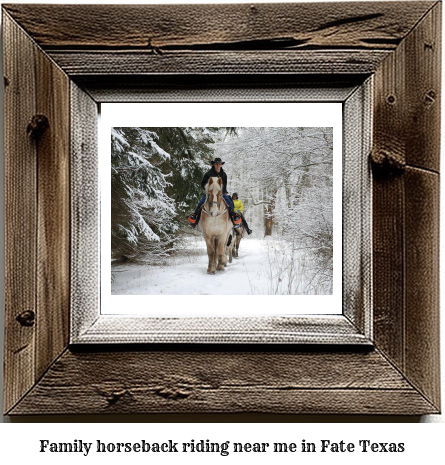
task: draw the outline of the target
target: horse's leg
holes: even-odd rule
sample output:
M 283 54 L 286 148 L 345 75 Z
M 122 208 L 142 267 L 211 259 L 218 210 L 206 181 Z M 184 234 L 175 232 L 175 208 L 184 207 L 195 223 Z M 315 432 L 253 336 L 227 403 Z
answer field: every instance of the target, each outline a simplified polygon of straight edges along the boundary
M 238 258 L 239 239 L 239 237 L 237 234 L 236 239 L 234 245 L 234 257 L 237 258 Z
M 232 263 L 233 251 L 233 247 L 235 239 L 236 238 L 232 235 L 233 236 L 229 236 L 230 240 L 230 245 L 227 246 L 228 252 L 228 262 L 231 263 Z
M 240 227 L 239 234 L 237 235 L 237 239 L 235 245 L 236 250 L 235 253 L 236 258 L 238 258 L 239 254 L 238 255 L 240 243 L 243 237 L 244 233 L 244 225 L 241 229 Z
M 208 240 L 206 240 L 207 250 L 209 261 L 207 272 L 209 274 L 215 274 L 216 267 L 215 254 L 215 247 L 213 238 Z
M 225 243 L 224 238 L 220 237 L 215 248 L 216 253 L 218 261 L 218 263 L 216 267 L 217 270 L 224 271 L 224 267 L 227 263 L 227 256 L 225 252 Z

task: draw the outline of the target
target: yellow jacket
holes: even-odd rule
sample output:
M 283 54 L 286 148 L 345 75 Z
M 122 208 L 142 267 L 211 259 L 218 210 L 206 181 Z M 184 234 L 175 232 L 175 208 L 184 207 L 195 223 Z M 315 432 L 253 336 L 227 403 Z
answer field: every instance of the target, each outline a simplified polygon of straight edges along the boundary
M 240 200 L 236 199 L 234 201 L 233 199 L 234 207 L 234 211 L 240 210 L 241 213 L 243 210 L 243 204 Z

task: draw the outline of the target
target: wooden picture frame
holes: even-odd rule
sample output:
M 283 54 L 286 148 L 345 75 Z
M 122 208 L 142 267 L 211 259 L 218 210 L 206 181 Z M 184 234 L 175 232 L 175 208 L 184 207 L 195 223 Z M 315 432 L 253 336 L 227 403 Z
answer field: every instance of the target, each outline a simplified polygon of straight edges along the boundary
M 5 123 L 6 268 L 5 273 L 5 367 L 4 412 L 9 415 L 43 414 L 162 413 L 424 414 L 440 412 L 439 351 L 439 204 L 441 28 L 441 2 L 394 2 L 198 5 L 2 5 Z M 80 114 L 91 123 L 99 102 L 143 100 L 145 94 L 166 91 L 183 94 L 197 88 L 217 91 L 222 86 L 241 91 L 256 87 L 279 89 L 358 86 L 372 77 L 372 147 L 369 157 L 373 172 L 372 252 L 372 322 L 354 321 L 358 329 L 369 324 L 373 327 L 371 345 L 307 345 L 148 344 L 70 345 L 70 301 L 76 290 L 69 277 L 82 263 L 71 263 L 73 229 L 88 212 L 71 206 L 72 153 L 87 160 L 96 143 L 95 127 L 85 123 L 73 129 L 73 120 Z M 85 198 L 93 194 L 85 184 Z M 90 296 L 82 294 L 88 307 Z

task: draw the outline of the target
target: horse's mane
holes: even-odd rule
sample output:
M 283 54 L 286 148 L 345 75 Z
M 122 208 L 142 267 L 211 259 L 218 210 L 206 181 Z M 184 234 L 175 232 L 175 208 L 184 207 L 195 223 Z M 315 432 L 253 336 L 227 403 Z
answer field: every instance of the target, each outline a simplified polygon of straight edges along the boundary
M 207 194 L 211 190 L 218 192 L 222 189 L 222 179 L 218 177 L 219 178 L 214 177 L 210 177 L 208 182 L 205 188 Z

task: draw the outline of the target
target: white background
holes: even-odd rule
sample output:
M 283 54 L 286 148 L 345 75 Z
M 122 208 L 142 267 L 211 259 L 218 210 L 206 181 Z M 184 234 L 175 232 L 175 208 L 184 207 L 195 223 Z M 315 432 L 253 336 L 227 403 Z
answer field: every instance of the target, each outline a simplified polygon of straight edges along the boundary
M 305 416 L 301 417 L 275 416 L 270 417 L 220 416 L 199 416 L 196 421 L 212 423 L 180 424 L 185 421 L 194 421 L 192 417 L 162 416 L 139 416 L 122 417 L 92 416 L 30 417 L 13 420 L 3 417 L 3 423 L 0 427 L 0 460 L 4 463 L 58 463 L 62 462 L 77 464 L 82 460 L 87 460 L 91 463 L 120 463 L 129 459 L 134 463 L 177 463 L 179 454 L 170 457 L 166 454 L 159 456 L 138 454 L 108 454 L 100 458 L 97 454 L 84 457 L 80 454 L 39 453 L 39 439 L 47 439 L 57 442 L 68 442 L 77 439 L 92 442 L 99 439 L 105 442 L 119 441 L 124 442 L 146 440 L 151 442 L 172 439 L 178 442 L 184 442 L 193 439 L 209 439 L 213 441 L 272 442 L 284 441 L 300 443 L 302 439 L 318 443 L 320 439 L 354 441 L 369 439 L 378 442 L 405 442 L 407 452 L 400 454 L 370 453 L 366 454 L 354 453 L 318 453 L 302 458 L 300 454 L 273 455 L 269 454 L 231 455 L 224 457 L 214 454 L 192 454 L 188 456 L 181 454 L 180 463 L 206 463 L 210 461 L 239 463 L 249 461 L 268 464 L 273 460 L 283 463 L 323 463 L 327 460 L 331 463 L 372 463 L 393 464 L 410 462 L 443 463 L 443 439 L 445 435 L 445 415 L 425 416 L 420 418 L 344 416 Z M 3 359 L 3 318 L 0 330 L 0 354 Z M 442 344 L 442 377 L 444 381 L 445 368 L 443 362 L 445 358 Z M 441 424 L 420 425 L 418 421 L 430 423 L 439 422 Z M 95 3 L 87 1 L 78 0 L 70 3 Z M 247 425 L 239 423 L 244 421 L 260 423 Z M 444 317 L 440 326 L 444 334 Z M 160 3 L 156 2 L 140 2 L 132 0 L 133 3 Z M 61 1 L 49 2 L 40 1 L 39 3 L 61 3 Z M 117 423 L 134 422 L 128 426 Z M 168 3 L 188 3 L 172 0 Z M 442 398 L 445 402 L 443 385 L 442 381 Z M 124 3 L 103 1 L 98 3 Z M 4 228 L 0 228 L 2 241 Z M 100 426 L 89 422 L 101 422 Z M 3 247 L 0 248 L 4 262 Z M 66 422 L 62 426 L 55 422 Z M 366 422 L 358 426 L 355 422 Z M 241 0 L 238 3 L 252 3 Z M 3 212 L 3 198 L 0 207 Z M 442 148 L 444 132 L 442 128 Z M 3 196 L 3 184 L 0 190 Z
M 227 127 L 231 126 L 242 127 L 333 127 L 334 143 L 334 195 L 333 199 L 334 213 L 334 284 L 333 295 L 311 295 L 283 296 L 251 295 L 237 296 L 238 305 L 226 308 L 224 314 L 241 316 L 239 308 L 252 309 L 250 314 L 263 315 L 276 314 L 274 315 L 308 314 L 317 315 L 342 313 L 341 255 L 342 251 L 341 232 L 342 210 L 342 103 L 169 103 L 131 104 L 102 104 L 99 143 L 101 182 L 101 285 L 101 314 L 150 314 L 154 317 L 153 308 L 161 315 L 197 315 L 197 308 L 211 308 L 215 296 L 171 295 L 155 296 L 121 295 L 111 295 L 111 185 L 110 170 L 111 148 L 110 139 L 111 127 L 129 127 L 133 126 L 158 127 Z M 203 316 L 222 316 L 208 313 Z

